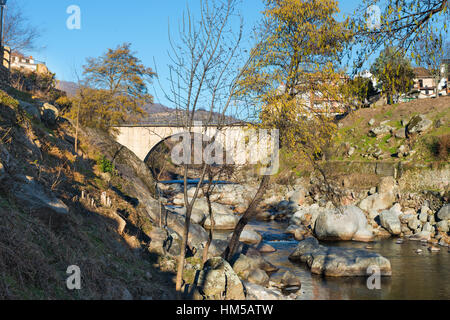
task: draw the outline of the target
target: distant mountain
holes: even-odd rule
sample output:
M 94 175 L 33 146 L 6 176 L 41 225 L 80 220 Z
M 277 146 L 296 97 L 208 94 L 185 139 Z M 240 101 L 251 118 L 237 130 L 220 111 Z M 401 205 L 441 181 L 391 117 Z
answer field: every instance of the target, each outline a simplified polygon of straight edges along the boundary
M 143 106 L 144 115 L 133 117 L 125 123 L 160 124 L 180 124 L 180 118 L 185 115 L 183 111 L 177 110 L 158 103 L 148 104 Z M 73 97 L 77 94 L 78 84 L 70 81 L 58 81 L 56 88 L 66 92 L 69 97 Z M 194 119 L 196 121 L 207 121 L 209 117 L 209 111 L 201 109 L 196 111 Z M 233 117 L 225 117 L 224 123 L 235 123 L 240 121 Z M 219 122 L 220 117 L 220 113 L 213 113 L 212 122 Z
M 57 89 L 60 90 L 65 91 L 67 94 L 67 96 L 72 97 L 76 95 L 78 88 L 78 84 L 77 84 L 73 82 L 66 81 L 62 81 L 58 80 L 56 86 Z
M 182 124 L 181 118 L 182 120 L 185 116 L 185 112 L 181 110 L 177 110 L 160 104 L 147 104 L 143 108 L 145 115 L 131 118 L 125 123 L 134 124 L 138 123 L 143 124 Z M 235 123 L 240 122 L 237 118 L 227 116 L 222 119 L 221 114 L 214 112 L 213 111 L 211 123 Z M 205 124 L 208 120 L 211 112 L 204 110 L 200 109 L 195 112 L 194 121 L 203 121 Z

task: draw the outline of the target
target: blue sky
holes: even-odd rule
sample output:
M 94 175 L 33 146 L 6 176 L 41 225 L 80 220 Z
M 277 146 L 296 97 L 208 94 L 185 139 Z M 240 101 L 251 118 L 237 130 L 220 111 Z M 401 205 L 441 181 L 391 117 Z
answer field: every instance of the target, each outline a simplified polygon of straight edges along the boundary
M 33 25 L 39 26 L 42 31 L 40 42 L 44 47 L 37 51 L 31 53 L 35 58 L 46 62 L 51 71 L 56 73 L 58 79 L 72 81 L 76 80 L 75 69 L 81 74 L 81 68 L 85 61 L 86 57 L 96 57 L 104 53 L 107 48 L 112 48 L 125 42 L 131 42 L 133 50 L 137 52 L 138 57 L 148 66 L 154 67 L 155 60 L 163 87 L 167 84 L 166 77 L 169 60 L 167 53 L 170 48 L 168 37 L 168 25 L 176 26 L 188 2 L 192 12 L 198 12 L 199 0 L 133 0 L 127 1 L 81 0 L 9 0 L 9 3 L 15 1 L 25 10 L 25 14 L 29 17 Z M 241 10 L 247 32 L 260 21 L 263 4 L 261 0 L 244 0 Z M 65 12 L 70 5 L 78 5 L 81 9 L 81 30 L 69 30 L 66 26 L 66 21 L 70 15 Z M 341 0 L 340 4 L 342 13 L 349 14 L 356 8 L 355 0 Z M 156 102 L 167 103 L 160 90 L 157 82 L 151 92 L 157 96 Z

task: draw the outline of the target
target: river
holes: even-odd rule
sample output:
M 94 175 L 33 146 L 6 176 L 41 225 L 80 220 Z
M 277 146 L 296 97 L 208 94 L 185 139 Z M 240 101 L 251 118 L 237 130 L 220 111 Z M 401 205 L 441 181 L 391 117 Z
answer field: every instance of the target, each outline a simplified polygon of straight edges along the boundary
M 398 245 L 394 239 L 381 240 L 370 244 L 350 241 L 342 242 L 327 242 L 322 244 L 329 246 L 341 246 L 357 248 L 364 248 L 369 245 L 372 249 L 390 260 L 392 268 L 392 277 L 382 277 L 381 290 L 369 290 L 366 284 L 367 278 L 363 277 L 341 278 L 327 278 L 311 274 L 307 266 L 303 264 L 289 262 L 288 256 L 294 251 L 298 242 L 284 232 L 287 226 L 286 224 L 277 222 L 252 222 L 252 227 L 263 235 L 263 241 L 277 249 L 274 253 L 264 254 L 265 258 L 280 269 L 280 271 L 289 270 L 299 276 L 302 282 L 302 287 L 299 293 L 301 300 L 326 300 L 330 299 L 337 300 L 404 300 L 418 299 L 437 300 L 450 299 L 450 253 L 447 248 L 441 247 L 441 252 L 430 252 L 421 242 L 407 241 Z M 421 249 L 423 253 L 417 254 L 416 249 Z
M 366 283 L 368 278 L 364 277 L 332 278 L 313 275 L 306 265 L 289 261 L 288 257 L 295 249 L 298 243 L 292 236 L 284 233 L 288 225 L 281 222 L 266 222 L 254 221 L 249 224 L 263 236 L 263 241 L 275 248 L 277 252 L 264 254 L 265 258 L 283 272 L 288 270 L 299 276 L 302 282 L 301 290 L 297 293 L 301 300 L 424 300 L 450 300 L 450 249 L 440 246 L 440 252 L 430 252 L 427 245 L 420 242 L 406 240 L 401 244 L 397 244 L 395 239 L 380 240 L 372 243 L 366 243 L 349 241 L 341 242 L 325 242 L 321 244 L 328 246 L 341 246 L 364 249 L 368 246 L 374 251 L 389 259 L 391 263 L 392 271 L 392 277 L 382 277 L 380 290 L 369 290 Z M 216 232 L 215 238 L 226 239 L 230 233 Z M 416 253 L 417 249 L 421 249 L 422 253 Z

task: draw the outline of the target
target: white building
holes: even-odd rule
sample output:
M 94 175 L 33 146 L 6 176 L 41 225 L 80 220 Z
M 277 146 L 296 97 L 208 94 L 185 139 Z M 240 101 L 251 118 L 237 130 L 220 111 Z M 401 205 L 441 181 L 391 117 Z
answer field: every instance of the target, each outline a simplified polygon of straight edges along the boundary
M 14 53 L 11 54 L 11 58 L 10 65 L 11 69 L 19 69 L 21 70 L 35 72 L 40 73 L 44 73 L 48 72 L 48 70 L 44 62 L 38 61 L 37 61 L 32 57 L 26 57 L 22 55 Z

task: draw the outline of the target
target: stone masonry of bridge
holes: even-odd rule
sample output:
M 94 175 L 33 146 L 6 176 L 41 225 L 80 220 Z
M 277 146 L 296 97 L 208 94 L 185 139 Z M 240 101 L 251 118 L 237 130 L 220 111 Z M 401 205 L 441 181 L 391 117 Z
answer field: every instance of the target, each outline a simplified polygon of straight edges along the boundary
M 144 162 L 151 152 L 159 143 L 172 137 L 176 138 L 178 135 L 178 139 L 173 141 L 180 141 L 179 136 L 186 132 L 186 128 L 179 126 L 146 125 L 124 126 L 116 127 L 118 134 L 116 137 L 117 142 L 131 150 Z M 234 153 L 232 153 L 233 160 L 241 164 L 250 162 L 253 163 L 263 160 L 262 153 L 259 148 L 266 148 L 271 141 L 261 139 L 259 145 L 245 148 L 240 148 L 236 146 L 236 141 L 243 141 L 242 136 L 248 135 L 247 124 L 235 124 L 224 127 L 217 131 L 217 127 L 211 126 L 206 128 L 198 127 L 193 128 L 193 132 L 201 134 L 207 139 L 216 136 L 216 141 L 220 143 L 224 149 L 229 151 L 229 147 L 234 148 Z

